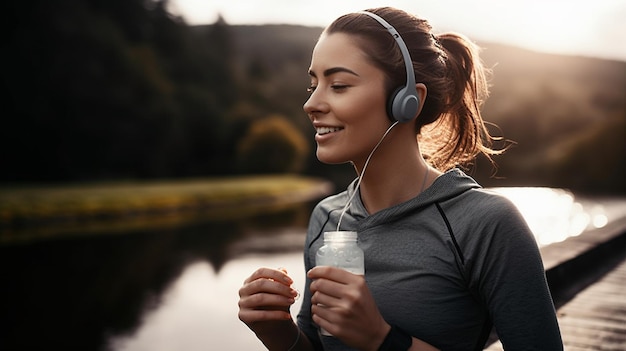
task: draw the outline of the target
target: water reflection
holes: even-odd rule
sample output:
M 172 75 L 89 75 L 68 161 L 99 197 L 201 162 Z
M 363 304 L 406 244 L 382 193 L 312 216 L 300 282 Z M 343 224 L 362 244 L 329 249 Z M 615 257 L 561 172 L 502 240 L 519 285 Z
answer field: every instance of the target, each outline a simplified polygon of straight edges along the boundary
M 562 189 L 535 187 L 510 187 L 508 188 L 493 188 L 492 190 L 506 196 L 518 207 L 534 234 L 539 246 L 544 246 L 554 243 L 563 241 L 570 237 L 579 235 L 586 230 L 600 228 L 606 225 L 609 220 L 609 215 L 602 204 L 586 199 L 578 199 L 569 191 Z
M 304 275 L 301 252 L 310 205 L 293 210 L 233 221 L 194 223 L 179 227 L 58 240 L 42 241 L 25 245 L 0 245 L 0 275 L 3 285 L 0 301 L 0 350 L 31 350 L 55 348 L 73 350 L 147 351 L 172 350 L 265 350 L 263 346 L 237 318 L 237 292 L 243 280 L 259 266 L 285 267 L 295 280 L 295 288 L 303 291 Z M 574 198 L 569 192 L 556 189 L 523 188 L 519 189 L 494 189 L 512 199 L 520 208 L 541 245 L 561 240 L 570 235 L 577 235 L 586 228 L 605 225 L 614 218 L 626 214 L 626 203 L 623 199 L 594 201 Z M 294 316 L 299 308 L 299 299 L 292 310 Z
M 175 284 L 167 291 L 160 308 L 150 313 L 145 317 L 143 325 L 134 336 L 112 338 L 109 349 L 122 351 L 211 350 L 266 350 L 254 335 L 237 317 L 238 290 L 242 282 L 252 271 L 261 266 L 277 267 L 284 266 L 294 279 L 294 287 L 301 290 L 304 280 L 304 272 L 301 252 L 297 252 L 268 255 L 256 255 L 243 257 L 227 262 L 217 275 L 210 265 L 200 262 L 189 265 Z M 292 313 L 295 317 L 300 305 L 300 298 L 292 308 Z
M 144 327 L 144 319 L 154 311 L 159 311 L 170 298 L 169 291 L 178 284 L 180 276 L 187 277 L 187 269 L 200 261 L 220 275 L 224 265 L 237 255 L 246 255 L 250 248 L 245 242 L 260 235 L 278 239 L 272 247 L 260 245 L 256 251 L 268 253 L 301 251 L 304 232 L 299 232 L 301 241 L 284 239 L 291 232 L 288 228 L 304 228 L 311 208 L 305 205 L 288 211 L 227 222 L 195 223 L 173 229 L 138 231 L 122 234 L 99 235 L 86 238 L 69 238 L 31 243 L 0 246 L 0 276 L 3 282 L 0 300 L 0 350 L 33 350 L 54 348 L 72 350 L 107 350 L 107 340 L 119 340 L 126 335 L 135 335 L 138 329 L 140 334 Z M 205 298 L 216 302 L 225 296 L 214 288 Z M 207 327 L 203 334 L 215 336 Z M 207 284 L 214 281 L 214 277 L 207 275 Z

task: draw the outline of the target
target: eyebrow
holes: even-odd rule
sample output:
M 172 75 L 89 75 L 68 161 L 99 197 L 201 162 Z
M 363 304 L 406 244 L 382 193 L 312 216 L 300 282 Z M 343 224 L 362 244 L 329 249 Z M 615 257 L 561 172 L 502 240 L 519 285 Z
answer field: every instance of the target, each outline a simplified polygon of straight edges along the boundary
M 343 67 L 335 67 L 327 69 L 323 72 L 323 76 L 327 77 L 336 73 L 343 72 L 348 73 L 354 75 L 358 77 L 359 75 L 355 72 L 347 68 Z M 308 70 L 308 74 L 313 77 L 317 77 L 317 76 L 312 70 Z

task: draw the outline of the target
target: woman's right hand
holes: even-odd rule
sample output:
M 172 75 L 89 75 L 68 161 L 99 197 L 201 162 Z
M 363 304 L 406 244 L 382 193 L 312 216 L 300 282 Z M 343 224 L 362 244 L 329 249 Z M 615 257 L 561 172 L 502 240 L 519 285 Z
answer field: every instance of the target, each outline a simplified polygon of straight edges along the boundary
M 286 270 L 282 270 L 267 268 L 260 268 L 244 281 L 243 285 L 239 291 L 239 319 L 246 324 L 249 328 L 258 333 L 263 332 L 264 326 L 268 326 L 277 322 L 291 320 L 291 315 L 289 311 L 290 306 L 294 303 L 298 293 L 295 289 L 291 288 L 293 281 L 287 274 Z

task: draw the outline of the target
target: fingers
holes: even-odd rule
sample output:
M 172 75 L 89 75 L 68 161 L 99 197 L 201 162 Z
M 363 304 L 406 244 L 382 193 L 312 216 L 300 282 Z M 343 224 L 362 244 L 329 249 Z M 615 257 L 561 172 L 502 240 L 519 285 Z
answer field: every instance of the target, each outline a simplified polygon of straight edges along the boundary
M 292 319 L 291 315 L 288 311 L 274 310 L 266 310 L 244 309 L 240 309 L 238 316 L 240 320 L 247 324 L 251 324 L 257 322 L 263 321 L 282 320 L 288 320 Z
M 287 297 L 293 297 L 297 296 L 297 291 L 289 286 L 285 284 L 269 278 L 260 278 L 247 283 L 246 283 L 240 288 L 239 293 L 240 298 L 260 293 L 278 294 Z
M 352 311 L 360 306 L 369 297 L 367 288 L 364 279 L 354 284 L 345 284 L 323 279 L 319 279 L 312 282 L 310 286 L 310 290 L 312 294 L 311 299 L 311 304 L 314 305 L 313 310 L 315 314 L 315 305 L 322 306 L 325 311 L 332 310 L 336 312 L 347 311 Z
M 312 281 L 310 288 L 312 293 L 319 292 L 337 298 L 345 298 L 347 293 L 349 293 L 355 289 L 361 289 L 365 287 L 365 281 L 362 275 L 358 275 L 351 273 L 339 268 L 327 266 L 319 266 L 310 270 L 307 274 Z M 350 285 L 354 288 L 347 289 Z
M 294 282 L 287 274 L 285 270 L 278 270 L 267 268 L 260 268 L 244 281 L 244 285 L 239 290 L 239 318 L 247 324 L 262 321 L 279 320 L 292 319 L 288 309 L 294 302 L 299 293 L 289 286 Z
M 245 307 L 256 308 L 266 306 L 289 306 L 295 302 L 295 297 L 297 293 L 292 289 L 278 283 L 265 280 L 259 280 L 245 286 L 240 289 L 240 307 Z
M 316 266 L 307 272 L 308 277 L 313 280 L 322 278 L 339 282 L 346 284 L 357 281 L 362 278 L 362 275 L 353 274 L 343 269 L 335 267 L 329 266 Z
M 246 281 L 239 291 L 240 298 L 239 303 L 240 309 L 257 309 L 262 310 L 273 309 L 287 310 L 295 302 L 295 298 L 298 296 L 298 292 L 286 283 L 292 280 L 282 272 L 269 269 L 259 269 L 249 278 Z
M 253 274 L 244 281 L 244 285 L 253 281 L 264 278 L 265 279 L 270 279 L 279 282 L 288 286 L 293 285 L 293 280 L 287 275 L 287 271 L 283 268 L 279 269 L 263 268 L 259 268 L 261 269 L 256 270 Z

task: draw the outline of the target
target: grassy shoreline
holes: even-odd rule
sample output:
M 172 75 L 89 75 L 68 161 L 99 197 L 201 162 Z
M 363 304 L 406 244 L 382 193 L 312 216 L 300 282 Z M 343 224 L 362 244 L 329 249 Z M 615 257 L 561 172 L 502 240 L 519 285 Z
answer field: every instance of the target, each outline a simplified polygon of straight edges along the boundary
M 53 186 L 43 186 L 0 187 L 0 243 L 52 235 L 60 230 L 65 232 L 78 231 L 84 232 L 115 229 L 142 228 L 149 226 L 173 225 L 198 218 L 205 220 L 218 219 L 223 220 L 275 212 L 318 199 L 332 192 L 330 183 L 321 179 L 294 175 L 277 175 L 273 176 L 255 176 L 154 181 L 110 182 Z

